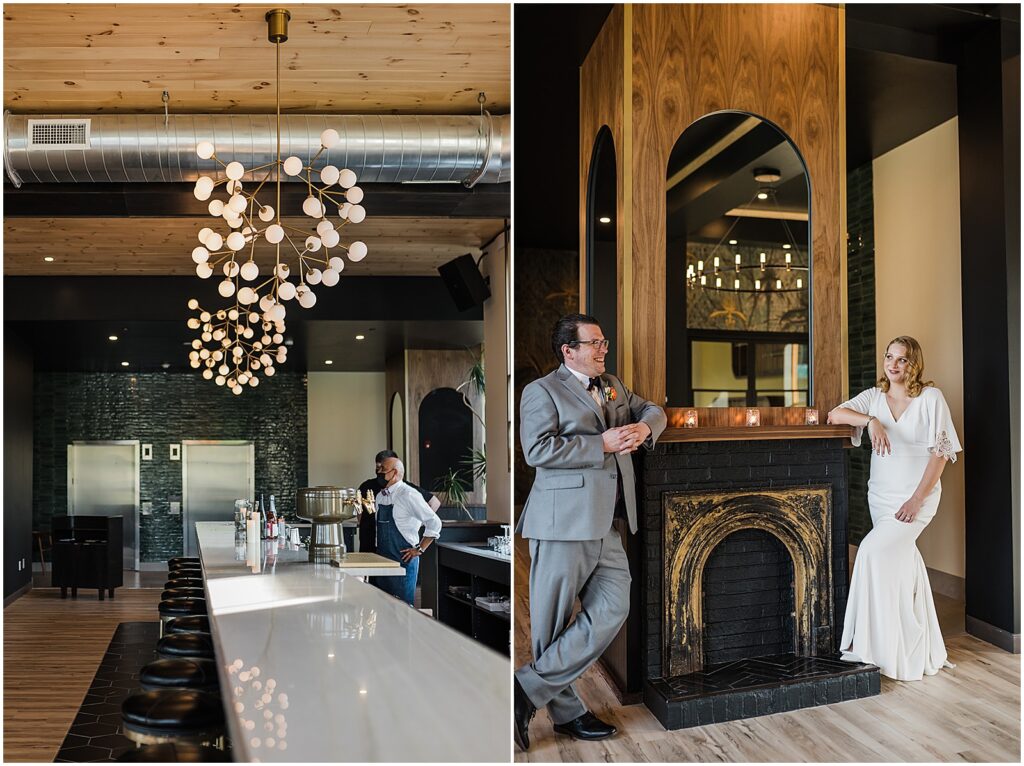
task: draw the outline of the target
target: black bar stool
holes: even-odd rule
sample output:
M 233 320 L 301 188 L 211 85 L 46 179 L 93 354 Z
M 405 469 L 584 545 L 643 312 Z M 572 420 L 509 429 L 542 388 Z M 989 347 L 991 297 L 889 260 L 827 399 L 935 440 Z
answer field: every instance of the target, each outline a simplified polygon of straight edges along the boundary
M 156 652 L 158 657 L 162 659 L 197 658 L 214 659 L 215 653 L 211 635 L 200 633 L 179 633 L 163 636 L 157 643 Z
M 167 563 L 169 568 L 173 567 L 178 564 L 189 563 L 194 563 L 198 564 L 202 562 L 199 557 L 194 557 L 178 556 L 168 559 Z
M 218 694 L 220 690 L 216 663 L 212 659 L 189 657 L 188 658 L 162 659 L 149 663 L 140 670 L 139 680 L 143 690 L 148 691 L 163 689 L 193 689 Z
M 197 763 L 202 762 L 231 762 L 231 758 L 224 751 L 211 747 L 199 746 L 181 742 L 170 742 L 156 745 L 148 745 L 126 751 L 116 759 L 120 762 L 141 762 L 162 763 L 185 762 Z
M 189 689 L 165 690 L 140 692 L 127 697 L 122 704 L 122 729 L 125 736 L 137 744 L 148 745 L 172 742 L 198 745 L 213 744 L 222 747 L 225 721 L 220 697 L 211 693 Z
M 190 616 L 173 618 L 166 623 L 164 627 L 164 635 L 183 634 L 197 633 L 206 634 L 211 634 L 209 619 L 207 616 Z
M 195 616 L 205 616 L 207 612 L 206 600 L 202 598 L 183 597 L 162 600 L 159 605 L 159 613 L 161 622 L 160 635 L 163 636 L 166 622 L 176 617 Z
M 203 587 L 204 581 L 202 577 L 173 576 L 168 579 L 165 584 L 164 588 L 181 587 Z
M 189 576 L 202 576 L 202 566 L 199 564 L 181 564 L 170 568 L 168 570 L 169 575 L 181 575 L 191 573 Z
M 165 590 L 161 593 L 161 601 L 173 598 L 191 597 L 192 598 L 205 598 L 205 592 L 203 587 L 185 586 L 177 586 L 169 587 L 165 586 Z

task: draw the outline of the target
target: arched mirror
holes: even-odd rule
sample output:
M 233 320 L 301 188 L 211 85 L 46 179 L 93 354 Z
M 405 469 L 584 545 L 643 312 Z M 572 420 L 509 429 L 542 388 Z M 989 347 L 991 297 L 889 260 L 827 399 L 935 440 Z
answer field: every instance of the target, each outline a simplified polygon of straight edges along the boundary
M 466 405 L 461 393 L 451 388 L 437 388 L 426 395 L 419 407 L 419 443 L 420 486 L 432 490 L 439 490 L 452 498 L 451 485 L 457 483 L 465 493 L 473 492 L 473 481 L 466 475 L 464 462 L 473 449 L 473 428 L 472 411 Z
M 706 116 L 689 126 L 673 147 L 666 172 L 666 251 L 667 295 L 666 314 L 667 394 L 669 406 L 724 407 L 807 406 L 811 400 L 809 327 L 810 323 L 809 183 L 804 163 L 790 139 L 771 123 L 744 112 L 720 112 Z
M 615 147 L 609 127 L 603 126 L 600 131 L 594 145 L 588 178 L 587 192 L 586 243 L 587 251 L 586 274 L 586 312 L 599 320 L 604 334 L 613 344 L 606 358 L 606 369 L 614 375 L 617 370 L 616 359 L 619 352 L 616 348 L 617 328 L 618 273 L 617 266 L 617 177 Z
M 390 420 L 391 432 L 390 437 L 391 449 L 396 452 L 401 460 L 405 461 L 405 435 L 403 401 L 401 395 L 396 392 L 393 396 L 391 402 Z

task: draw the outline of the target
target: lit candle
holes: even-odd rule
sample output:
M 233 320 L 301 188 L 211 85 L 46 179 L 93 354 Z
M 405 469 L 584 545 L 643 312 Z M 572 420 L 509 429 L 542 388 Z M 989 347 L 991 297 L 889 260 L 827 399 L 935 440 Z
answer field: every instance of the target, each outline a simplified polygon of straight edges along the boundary
M 698 413 L 696 409 L 686 409 L 684 415 L 684 428 L 696 428 L 698 425 Z
M 760 412 L 758 408 L 746 408 L 746 425 L 749 427 L 756 427 L 760 426 Z
M 815 409 L 805 409 L 805 425 L 818 425 L 818 411 Z

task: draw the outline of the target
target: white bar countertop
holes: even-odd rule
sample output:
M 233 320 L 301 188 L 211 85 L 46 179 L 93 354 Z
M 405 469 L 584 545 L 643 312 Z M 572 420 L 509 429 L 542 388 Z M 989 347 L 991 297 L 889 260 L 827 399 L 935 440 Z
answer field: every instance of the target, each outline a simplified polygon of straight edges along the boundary
M 446 542 L 438 541 L 437 546 L 460 551 L 504 562 L 511 563 L 511 556 L 498 553 L 483 543 L 459 542 Z
M 196 524 L 211 623 L 235 761 L 270 762 L 507 762 L 511 760 L 511 677 L 510 660 L 330 564 L 310 563 L 306 549 L 270 540 L 256 546 L 236 545 L 233 522 L 201 522 Z

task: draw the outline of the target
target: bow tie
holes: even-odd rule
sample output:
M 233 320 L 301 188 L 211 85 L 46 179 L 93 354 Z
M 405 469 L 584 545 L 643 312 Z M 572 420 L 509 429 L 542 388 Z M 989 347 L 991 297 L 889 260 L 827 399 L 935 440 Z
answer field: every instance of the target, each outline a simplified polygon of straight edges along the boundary
M 590 391 L 596 388 L 600 390 L 600 377 L 593 377 L 589 379 L 589 383 L 586 390 Z

